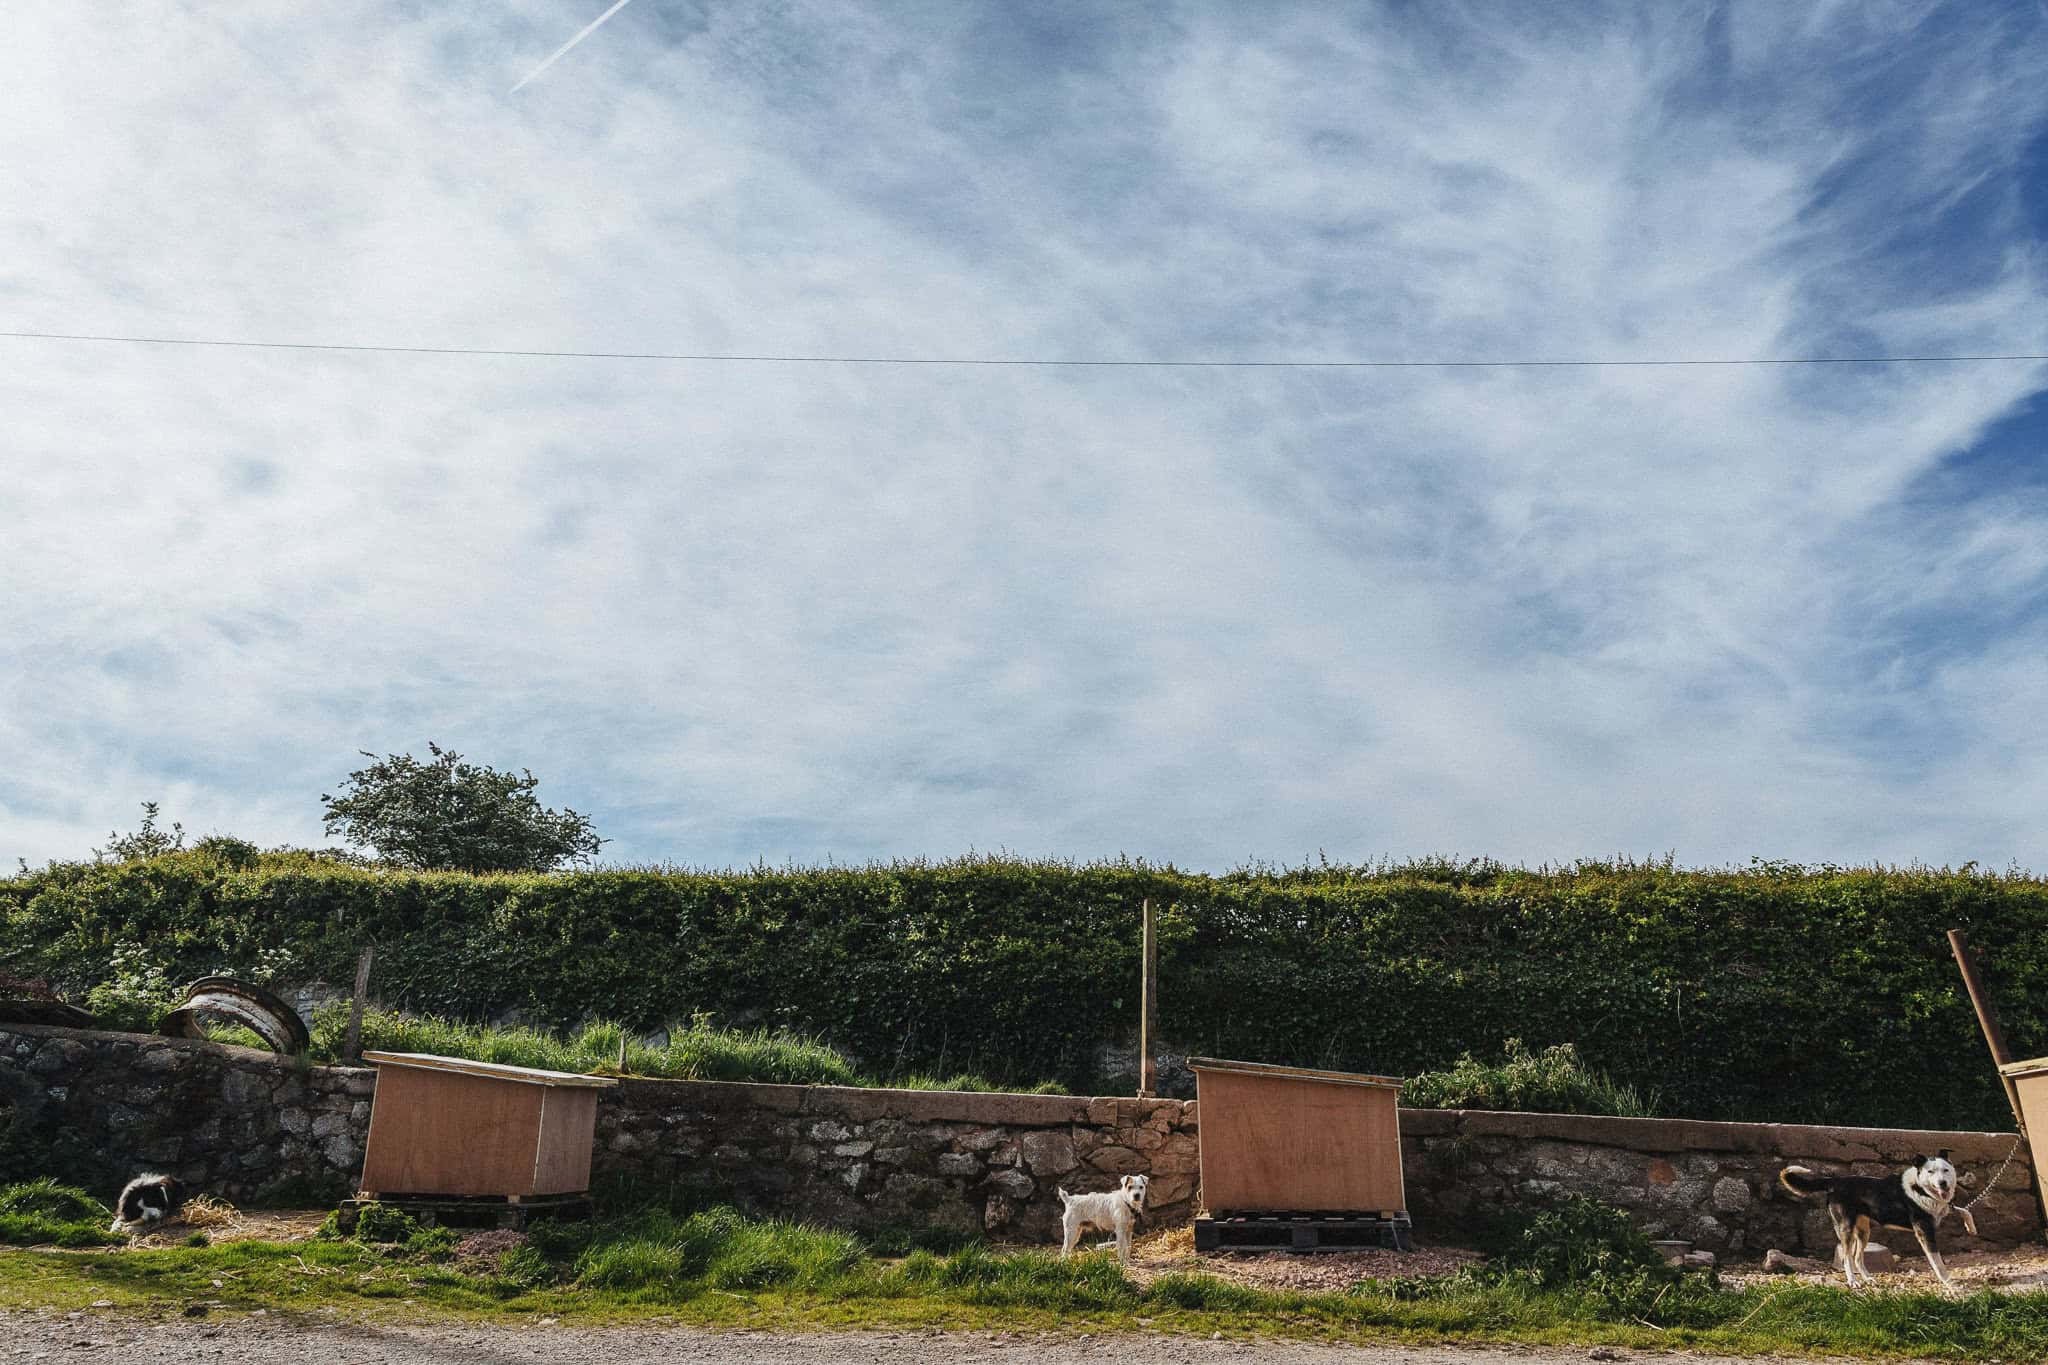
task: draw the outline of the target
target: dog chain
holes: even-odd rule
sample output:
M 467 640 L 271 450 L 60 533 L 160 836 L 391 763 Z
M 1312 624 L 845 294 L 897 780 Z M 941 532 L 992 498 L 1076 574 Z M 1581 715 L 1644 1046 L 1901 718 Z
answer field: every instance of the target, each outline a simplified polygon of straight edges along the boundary
M 2016 1135 L 2015 1141 L 2004 1162 L 1979 1194 L 1968 1204 L 1961 1207 L 1967 1212 L 1990 1193 L 2011 1163 L 2024 1139 L 2024 1135 Z

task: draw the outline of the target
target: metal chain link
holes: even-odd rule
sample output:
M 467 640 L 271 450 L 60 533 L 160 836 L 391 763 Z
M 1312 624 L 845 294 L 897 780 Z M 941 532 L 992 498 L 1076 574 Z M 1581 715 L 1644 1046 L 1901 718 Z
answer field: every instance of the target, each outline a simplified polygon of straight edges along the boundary
M 2007 1157 L 1993 1177 L 1970 1203 L 1962 1206 L 1965 1211 L 1973 1209 L 1975 1205 L 1990 1193 L 2011 1163 L 2024 1140 L 2024 1136 L 2016 1136 L 2014 1144 Z

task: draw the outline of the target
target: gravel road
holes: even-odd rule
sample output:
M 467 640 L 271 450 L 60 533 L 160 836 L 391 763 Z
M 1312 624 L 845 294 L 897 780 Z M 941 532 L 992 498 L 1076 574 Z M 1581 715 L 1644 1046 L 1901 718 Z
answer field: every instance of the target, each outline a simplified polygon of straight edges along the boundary
M 1589 1348 L 1342 1347 L 1290 1342 L 1238 1342 L 1134 1333 L 1082 1335 L 898 1332 L 775 1335 L 749 1332 L 712 1333 L 678 1328 L 392 1323 L 229 1316 L 161 1321 L 117 1313 L 62 1314 L 0 1311 L 0 1365 L 65 1362 L 93 1356 L 133 1365 L 360 1365 L 666 1365 L 1101 1365 L 1128 1361 L 1156 1365 L 1459 1365 L 1575 1365 L 1588 1361 L 1661 1360 L 1674 1365 L 1738 1365 L 1723 1358 Z M 1739 1365 L 1774 1365 L 1768 1358 L 1750 1357 Z

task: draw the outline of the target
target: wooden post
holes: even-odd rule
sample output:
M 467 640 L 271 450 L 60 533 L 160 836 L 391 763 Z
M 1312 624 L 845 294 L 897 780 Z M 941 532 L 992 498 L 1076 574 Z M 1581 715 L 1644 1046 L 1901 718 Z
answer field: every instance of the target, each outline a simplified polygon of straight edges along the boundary
M 1156 1064 L 1154 1054 L 1157 1044 L 1157 997 L 1156 976 L 1157 968 L 1154 914 L 1151 902 L 1148 897 L 1142 903 L 1143 930 L 1142 937 L 1141 994 L 1139 1098 L 1150 1098 L 1156 1094 Z
M 366 946 L 361 951 L 355 980 L 350 1012 L 341 1061 L 353 1064 L 361 1059 L 361 1023 L 368 982 L 374 955 L 374 947 Z
M 2025 1119 L 2014 1082 L 2001 1071 L 2012 1059 L 1992 1001 L 1979 976 L 1974 950 L 1970 948 L 1965 930 L 1951 929 L 1947 936 L 1961 972 L 1965 986 L 1996 1067 L 2000 1068 L 2000 1080 L 2013 1112 L 2018 1131 L 2024 1136 L 2026 1132 Z

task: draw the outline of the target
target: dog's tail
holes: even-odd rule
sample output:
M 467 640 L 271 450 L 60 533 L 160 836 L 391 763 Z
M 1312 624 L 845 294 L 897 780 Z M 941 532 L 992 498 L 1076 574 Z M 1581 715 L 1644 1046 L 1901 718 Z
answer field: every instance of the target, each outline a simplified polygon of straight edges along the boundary
M 1061 1203 L 1063 1208 L 1071 1202 L 1072 1196 L 1062 1187 L 1057 1187 L 1056 1193 Z
M 1825 1193 L 1829 1184 L 1829 1179 L 1801 1165 L 1792 1165 L 1782 1169 L 1779 1175 L 1780 1183 L 1795 1196 L 1803 1198 L 1811 1197 Z

